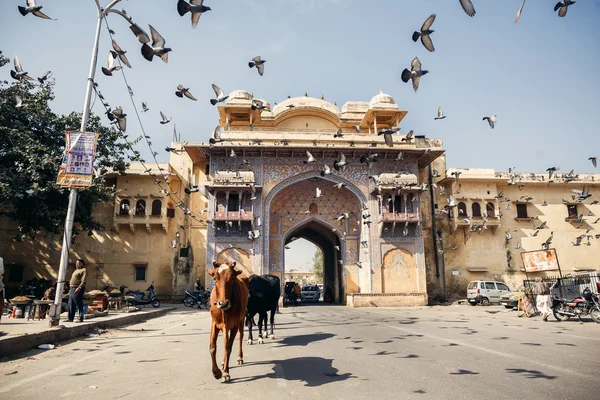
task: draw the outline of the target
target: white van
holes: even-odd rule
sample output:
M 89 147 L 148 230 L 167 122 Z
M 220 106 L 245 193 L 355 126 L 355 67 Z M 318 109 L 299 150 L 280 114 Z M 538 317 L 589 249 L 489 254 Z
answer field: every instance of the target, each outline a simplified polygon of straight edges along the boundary
M 488 305 L 491 303 L 499 303 L 502 295 L 513 292 L 504 282 L 490 281 L 485 281 L 481 280 L 479 281 L 471 281 L 467 288 L 467 299 L 473 306 L 479 303 L 483 305 Z

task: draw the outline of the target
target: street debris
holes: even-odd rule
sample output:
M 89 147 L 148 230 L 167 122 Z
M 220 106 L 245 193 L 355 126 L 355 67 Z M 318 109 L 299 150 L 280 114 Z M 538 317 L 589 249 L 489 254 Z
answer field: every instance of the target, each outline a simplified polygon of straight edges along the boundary
M 42 344 L 38 346 L 39 349 L 50 350 L 55 348 L 55 345 L 51 344 Z

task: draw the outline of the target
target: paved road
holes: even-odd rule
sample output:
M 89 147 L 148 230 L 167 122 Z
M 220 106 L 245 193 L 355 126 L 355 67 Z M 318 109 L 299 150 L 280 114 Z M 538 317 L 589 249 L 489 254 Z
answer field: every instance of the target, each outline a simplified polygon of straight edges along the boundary
M 289 399 L 387 399 L 419 398 L 444 399 L 596 399 L 600 390 L 600 325 L 590 322 L 543 322 L 539 319 L 521 319 L 503 308 L 462 306 L 400 309 L 356 309 L 318 305 L 304 305 L 285 309 L 277 317 L 276 339 L 262 345 L 244 346 L 245 365 L 231 368 L 232 382 L 227 384 L 217 381 L 211 376 L 208 349 L 209 316 L 206 311 L 180 309 L 160 318 L 105 333 L 98 337 L 66 343 L 51 351 L 33 351 L 0 363 L 0 399 L 82 398 L 93 399 L 175 399 L 198 398 L 241 399 L 266 398 Z M 219 357 L 223 351 L 219 340 Z M 233 361 L 238 351 L 235 344 Z

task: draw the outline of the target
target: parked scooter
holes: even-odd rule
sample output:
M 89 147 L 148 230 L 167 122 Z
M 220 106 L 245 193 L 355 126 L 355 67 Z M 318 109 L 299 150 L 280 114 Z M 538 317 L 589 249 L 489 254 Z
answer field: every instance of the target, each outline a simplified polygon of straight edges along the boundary
M 211 292 L 207 290 L 203 292 L 191 292 L 187 290 L 185 292 L 185 296 L 183 300 L 183 304 L 188 307 L 193 307 L 197 305 L 199 309 L 203 304 L 206 309 L 210 309 L 209 302 Z
M 145 298 L 144 297 L 145 293 L 140 291 L 127 291 L 124 295 L 134 297 L 135 306 L 139 305 L 143 305 L 152 304 L 153 307 L 156 308 L 160 307 L 160 301 L 157 296 L 154 290 L 153 281 L 147 290 L 149 295 Z
M 558 321 L 565 321 L 573 317 L 577 316 L 581 322 L 581 317 L 590 316 L 593 321 L 600 323 L 600 303 L 597 295 L 591 292 L 589 288 L 586 288 L 583 292 L 581 297 L 579 297 L 570 301 L 554 297 L 552 300 L 552 308 L 554 316 Z

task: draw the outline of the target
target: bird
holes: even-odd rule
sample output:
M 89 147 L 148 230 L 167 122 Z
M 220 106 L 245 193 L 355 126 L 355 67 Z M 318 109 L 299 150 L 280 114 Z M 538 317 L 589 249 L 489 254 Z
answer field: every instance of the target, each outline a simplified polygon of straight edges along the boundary
M 251 110 L 265 110 L 266 108 L 262 101 L 258 100 L 252 100 Z
M 472 3 L 471 0 L 459 0 L 462 7 L 465 12 L 468 16 L 473 17 L 476 13 L 476 12 Z
M 191 12 L 191 17 L 192 27 L 196 27 L 202 14 L 207 11 L 212 9 L 203 5 L 203 0 L 190 0 L 189 3 L 183 0 L 179 0 L 177 4 L 177 10 L 180 16 L 184 16 L 187 12 Z
M 597 158 L 599 157 L 592 157 L 588 158 L 592 163 L 595 169 L 597 166 Z
M 393 161 L 396 162 L 401 161 L 403 160 L 403 156 L 404 156 L 403 152 L 399 152 L 395 160 Z
M 290 105 L 285 106 L 290 109 L 295 108 L 295 105 L 293 104 L 288 104 Z
M 142 44 L 141 53 L 145 59 L 151 62 L 154 56 L 160 57 L 166 64 L 168 61 L 168 53 L 172 51 L 172 49 L 165 46 L 166 41 L 152 25 L 149 25 L 152 39 L 152 45 L 148 45 L 149 37 L 147 42 Z M 147 35 L 146 34 L 146 38 L 141 39 L 138 35 L 138 40 L 142 41 L 146 39 Z
M 18 9 L 22 16 L 26 16 L 29 12 L 30 13 L 40 18 L 45 19 L 53 19 L 40 11 L 43 7 L 41 6 L 37 6 L 35 0 L 27 0 L 26 3 L 26 7 L 18 6 Z
M 458 182 L 459 178 L 459 176 L 463 173 L 459 171 L 455 171 L 450 174 L 450 175 L 454 175 L 455 181 L 456 182 Z
M 393 140 L 392 135 L 399 131 L 400 129 L 401 128 L 394 127 L 390 129 L 385 128 L 378 132 L 378 136 L 379 136 L 383 135 L 384 137 L 385 142 L 388 147 L 393 147 Z
M 27 109 L 28 108 L 28 104 L 23 104 L 22 98 L 18 95 L 15 95 L 15 99 L 16 103 L 15 106 L 16 108 L 20 108 Z
M 41 76 L 43 77 L 38 77 L 37 79 L 41 85 L 42 84 L 47 80 L 47 79 L 51 77 L 52 73 L 51 71 L 47 71 Z
M 115 40 L 112 40 L 112 46 L 114 50 L 117 54 L 123 64 L 124 64 L 128 67 L 131 68 L 131 66 L 126 56 L 125 55 L 126 51 L 123 51 L 116 42 Z
M 447 118 L 445 117 L 447 116 L 443 115 L 443 110 L 441 106 L 439 106 L 438 109 L 438 116 L 433 120 L 439 120 Z
M 341 183 L 337 183 L 333 185 L 334 188 L 341 189 L 344 187 L 346 187 L 346 184 L 339 182 Z
M 177 90 L 175 93 L 177 97 L 182 98 L 184 96 L 194 101 L 198 100 L 190 93 L 189 88 L 182 87 L 184 86 L 180 84 L 177 86 Z
M 356 132 L 356 133 L 360 133 L 360 125 L 357 125 L 353 126 Z
M 519 21 L 523 8 L 525 4 L 526 0 L 523 0 L 523 1 L 517 13 L 516 17 L 514 21 L 515 24 Z
M 548 206 L 548 203 L 545 199 L 542 205 L 543 206 Z
M 120 66 L 116 66 L 114 62 L 117 56 L 117 52 L 110 50 L 108 56 L 108 68 L 103 67 L 101 68 L 103 73 L 107 76 L 112 76 L 112 73 L 120 70 L 123 68 Z
M 324 164 L 324 168 L 323 169 L 320 173 L 321 176 L 323 177 L 331 174 L 331 170 L 329 166 L 326 164 Z
M 223 102 L 228 99 L 229 96 L 225 96 L 223 92 L 217 85 L 213 84 L 212 85 L 213 91 L 215 92 L 216 98 L 214 99 L 210 99 L 210 104 L 215 105 L 220 102 Z
M 577 195 L 572 196 L 573 199 L 576 199 L 582 201 L 592 196 L 589 192 L 589 190 L 588 186 L 584 186 L 583 190 L 572 189 L 571 191 Z
M 160 112 L 160 116 L 161 114 L 162 121 L 159 122 L 164 125 L 165 124 L 169 123 L 171 121 L 172 117 L 167 118 L 165 114 L 161 111 Z
M 495 115 L 488 115 L 490 116 L 483 117 L 482 121 L 483 120 L 487 120 L 491 129 L 494 129 L 495 124 L 497 121 L 497 116 Z
M 320 198 L 322 195 L 321 189 L 317 187 L 316 188 L 316 193 L 314 197 L 315 198 Z
M 261 56 L 255 56 L 247 65 L 251 68 L 256 67 L 260 76 L 263 76 L 264 70 L 264 63 L 267 61 L 261 59 Z
M 341 128 L 339 128 L 334 135 L 334 138 L 341 138 L 343 137 L 343 133 Z
M 579 236 L 576 238 L 576 242 L 572 242 L 573 245 L 576 246 L 580 246 L 581 242 L 583 238 L 583 236 Z
M 554 173 L 555 172 L 561 169 L 558 167 L 551 167 L 545 170 L 548 171 L 549 175 L 549 179 L 551 179 Z
M 303 163 L 306 164 L 315 162 L 315 160 L 311 153 L 308 151 L 306 151 L 307 159 L 308 160 L 304 160 Z
M 286 245 L 284 248 L 287 250 L 291 249 L 291 247 Z
M 419 57 L 415 57 L 411 63 L 411 70 L 404 69 L 401 75 L 402 81 L 406 83 L 410 80 L 412 80 L 413 89 L 416 92 L 419 86 L 421 76 L 425 75 L 430 71 L 421 69 L 421 63 L 418 58 Z
M 342 214 L 336 218 L 337 221 L 341 221 L 349 218 L 349 213 L 344 213 Z
M 339 160 L 334 160 L 333 166 L 336 171 L 340 171 L 345 172 L 346 167 L 348 163 L 347 162 L 345 157 L 343 153 L 340 153 L 340 157 Z
M 142 112 L 145 112 L 149 111 L 149 108 L 148 108 L 146 103 L 144 102 L 142 102 Z
M 236 154 L 234 150 L 232 148 L 229 155 L 229 157 L 233 157 L 232 158 L 236 157 Z
M 213 131 L 212 137 L 209 139 L 209 143 L 214 145 L 214 144 L 219 142 L 223 142 L 222 138 L 221 140 L 221 135 L 223 131 L 223 129 L 219 124 Z
M 569 6 L 576 3 L 576 1 L 568 0 L 558 2 L 555 6 L 554 9 L 555 13 L 558 9 L 558 16 L 561 17 L 565 17 Z
M 363 163 L 368 163 L 366 164 L 370 167 L 373 163 L 378 161 L 378 155 L 376 154 L 371 154 L 371 155 L 364 157 L 366 156 L 362 156 L 360 159 L 360 162 Z
M 119 107 L 109 113 L 109 120 L 110 118 L 112 122 L 116 121 L 118 127 L 121 132 L 126 132 L 126 118 L 127 114 L 124 113 L 121 107 Z M 112 114 L 112 119 L 111 117 Z
M 429 35 L 435 31 L 430 29 L 431 26 L 435 20 L 437 14 L 433 14 L 427 18 L 421 27 L 420 31 L 415 31 L 412 36 L 412 39 L 415 43 L 421 37 L 421 42 L 426 49 L 431 52 L 436 51 Z
M 17 56 L 15 54 L 14 59 L 14 70 L 10 70 L 11 77 L 12 77 L 16 80 L 20 81 L 24 79 L 29 80 L 33 80 L 33 78 L 29 77 L 27 72 L 22 70 L 23 69 Z
M 414 131 L 412 130 L 410 130 L 405 137 L 400 140 L 403 142 L 411 142 L 413 140 L 414 136 Z

